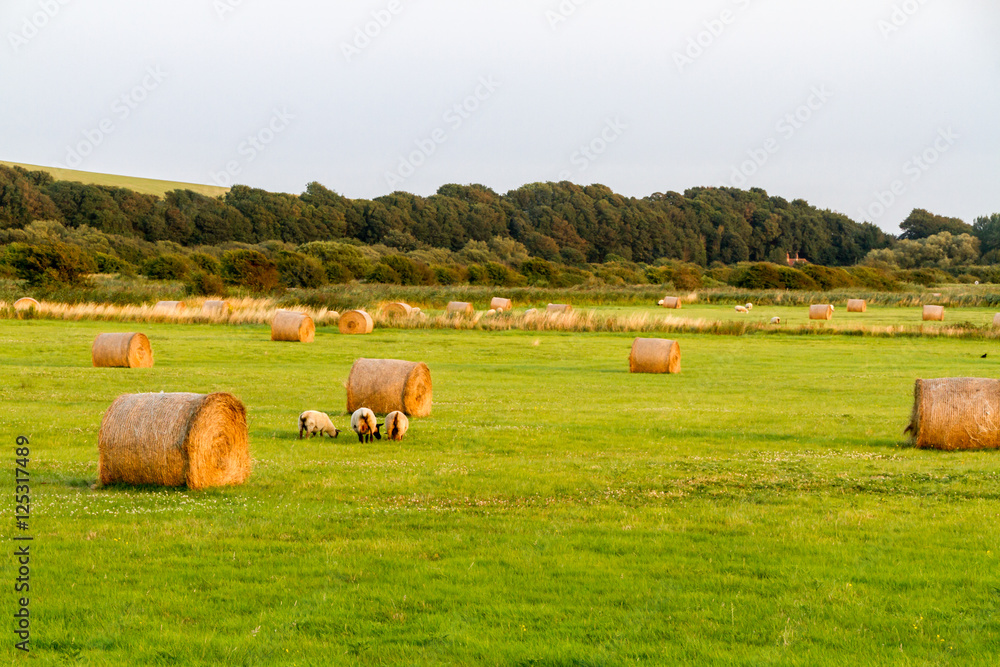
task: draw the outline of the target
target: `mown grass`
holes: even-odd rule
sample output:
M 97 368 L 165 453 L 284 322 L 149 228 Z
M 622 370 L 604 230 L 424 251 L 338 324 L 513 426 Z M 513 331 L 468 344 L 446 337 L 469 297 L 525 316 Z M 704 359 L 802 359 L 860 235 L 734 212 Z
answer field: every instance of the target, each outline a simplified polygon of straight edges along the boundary
M 915 377 L 997 375 L 997 359 L 979 357 L 991 343 L 953 339 L 689 335 L 682 338 L 683 373 L 676 376 L 629 375 L 626 366 L 632 334 L 379 329 L 372 336 L 346 337 L 322 328 L 312 345 L 270 343 L 266 327 L 144 324 L 157 360 L 153 370 L 90 369 L 89 346 L 98 331 L 129 330 L 127 323 L 0 321 L 0 397 L 5 440 L 27 433 L 33 447 L 33 660 L 41 664 L 489 664 L 504 665 L 733 664 L 995 664 L 1000 650 L 996 597 L 1000 584 L 1000 463 L 993 452 L 929 453 L 904 446 Z M 159 391 L 234 391 L 248 406 L 255 473 L 243 487 L 198 492 L 113 487 L 95 490 L 97 432 L 102 412 L 120 392 Z M 344 380 L 357 356 L 423 359 L 433 369 L 434 415 L 413 422 L 406 441 L 363 446 L 350 438 L 297 441 L 295 417 L 303 408 L 326 409 L 346 429 Z M 0 534 L 10 539 L 13 507 L 8 501 Z M 13 614 L 13 594 L 7 592 L 3 611 Z M 13 497 L 8 474 L 3 497 Z
M 4 161 L 0 163 L 7 166 L 19 166 L 31 171 L 44 171 L 50 173 L 56 180 L 69 181 L 74 181 L 86 184 L 124 188 L 143 194 L 150 194 L 162 197 L 169 191 L 183 189 L 190 190 L 209 197 L 215 197 L 223 195 L 227 192 L 228 188 L 211 185 L 161 180 L 84 171 L 51 167 L 38 166 Z

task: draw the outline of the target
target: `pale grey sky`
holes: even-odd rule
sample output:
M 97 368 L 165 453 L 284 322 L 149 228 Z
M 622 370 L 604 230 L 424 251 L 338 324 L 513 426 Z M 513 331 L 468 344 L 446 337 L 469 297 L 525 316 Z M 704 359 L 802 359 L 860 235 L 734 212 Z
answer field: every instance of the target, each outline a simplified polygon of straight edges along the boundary
M 632 197 L 711 184 L 753 187 L 875 222 L 892 233 L 915 206 L 965 220 L 1000 211 L 1000 4 L 993 0 L 734 0 L 655 2 L 651 0 L 383 0 L 344 2 L 241 0 L 7 0 L 0 6 L 1 160 L 201 183 L 237 183 L 298 194 L 313 179 L 349 197 L 375 197 L 400 189 L 428 196 L 444 183 L 482 183 L 502 193 L 529 182 L 567 179 L 582 184 L 601 183 Z

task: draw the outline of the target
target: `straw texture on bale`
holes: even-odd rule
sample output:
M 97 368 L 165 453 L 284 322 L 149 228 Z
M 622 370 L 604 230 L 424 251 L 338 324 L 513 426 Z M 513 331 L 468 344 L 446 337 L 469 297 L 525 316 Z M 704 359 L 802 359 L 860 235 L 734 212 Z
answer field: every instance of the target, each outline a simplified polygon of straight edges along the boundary
M 200 394 L 186 393 L 121 394 L 112 404 L 104 416 L 99 433 L 99 477 L 102 484 L 123 483 L 135 485 L 184 486 L 194 489 L 243 483 L 251 473 L 245 406 L 229 393 Z
M 94 367 L 152 368 L 154 364 L 153 353 L 148 339 L 143 333 L 106 333 L 97 335 L 92 346 L 92 362 Z
M 211 316 L 220 316 L 226 314 L 228 310 L 228 305 L 225 301 L 217 300 L 206 300 L 202 307 L 202 313 Z
M 474 308 L 472 303 L 466 302 L 454 302 L 448 302 L 445 313 L 450 314 L 454 313 L 470 315 L 474 314 Z
M 35 308 L 37 309 L 40 305 L 38 301 L 33 298 L 29 297 L 24 297 L 14 302 L 14 306 L 15 310 L 26 310 L 31 308 Z
M 501 311 L 510 311 L 512 308 L 512 303 L 511 299 L 499 297 L 492 297 L 490 304 L 490 309 Z
M 867 308 L 866 300 L 860 299 L 849 299 L 847 303 L 847 312 L 861 313 L 865 313 Z
M 566 313 L 572 311 L 572 306 L 568 304 L 553 304 L 551 303 L 547 305 L 546 311 L 549 313 Z
M 347 311 L 341 315 L 338 323 L 339 331 L 343 334 L 359 334 L 357 335 L 371 334 L 374 329 L 374 323 L 372 317 L 366 311 L 360 310 Z
M 155 304 L 155 309 L 164 310 L 181 310 L 185 308 L 185 304 L 180 301 L 160 301 Z
M 1000 448 L 1000 380 L 985 378 L 942 378 L 927 380 L 916 379 L 914 390 L 914 405 L 910 423 L 905 432 L 911 433 L 911 443 L 916 447 L 948 450 L 965 449 L 991 449 Z
M 943 321 L 944 319 L 945 310 L 943 306 L 931 305 L 925 305 L 923 308 L 923 313 L 922 317 L 924 321 Z
M 662 307 L 670 309 L 682 309 L 682 303 L 680 298 L 667 296 L 668 297 L 664 297 Z
M 351 413 L 364 406 L 379 414 L 387 414 L 394 411 L 400 411 L 409 416 L 422 417 L 430 415 L 432 407 L 432 383 L 429 369 L 426 364 L 399 360 L 359 358 L 352 366 L 347 383 L 347 412 Z
M 636 338 L 633 344 L 629 359 L 630 373 L 679 373 L 681 369 L 681 356 L 678 343 L 674 340 L 646 338 Z
M 993 326 L 995 327 L 1000 326 L 1000 313 L 998 313 L 994 315 L 993 322 Z
M 832 305 L 811 305 L 809 311 L 809 319 L 814 320 L 828 320 L 832 319 L 834 309 Z
M 387 315 L 396 316 L 408 316 L 412 313 L 413 309 L 410 305 L 403 302 L 395 302 L 386 304 L 383 308 L 383 312 Z
M 271 328 L 271 340 L 274 341 L 310 343 L 314 341 L 315 333 L 315 326 L 311 317 L 305 314 L 293 311 L 279 310 L 272 319 Z

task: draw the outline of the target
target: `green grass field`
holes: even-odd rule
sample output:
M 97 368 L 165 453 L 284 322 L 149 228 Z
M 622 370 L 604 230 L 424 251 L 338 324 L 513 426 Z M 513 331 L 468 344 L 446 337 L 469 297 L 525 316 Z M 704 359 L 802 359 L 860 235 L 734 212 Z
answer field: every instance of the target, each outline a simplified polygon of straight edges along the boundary
M 223 195 L 227 192 L 228 188 L 210 185 L 168 181 L 127 176 L 39 166 L 4 161 L 0 161 L 0 164 L 8 166 L 19 166 L 32 171 L 47 171 L 57 180 L 75 181 L 87 184 L 126 188 L 142 194 L 150 194 L 162 197 L 167 192 L 179 189 L 187 189 L 211 197 Z
M 948 453 L 910 449 L 901 435 L 910 414 L 914 378 L 997 375 L 1000 350 L 983 340 L 830 336 L 682 336 L 683 372 L 675 377 L 627 373 L 632 334 L 378 330 L 371 336 L 347 337 L 323 327 L 311 345 L 271 343 L 266 326 L 141 324 L 154 347 L 155 369 L 91 369 L 89 347 L 98 332 L 135 330 L 136 324 L 3 319 L 0 323 L 0 395 L 7 460 L 1 533 L 12 545 L 14 442 L 19 433 L 32 438 L 32 661 L 39 664 L 558 665 L 690 664 L 695 665 L 996 664 L 1000 653 L 1000 521 L 1000 463 L 995 452 Z M 246 486 L 200 491 L 92 487 L 97 476 L 97 435 L 102 413 L 119 393 L 230 390 L 247 404 L 254 472 Z M 351 363 L 359 356 L 427 361 L 434 379 L 434 415 L 412 422 L 407 440 L 361 445 L 349 430 L 344 386 Z M 327 410 L 344 433 L 337 439 L 297 441 L 296 416 L 303 409 Z M 15 565 L 10 555 L 3 561 L 4 611 L 13 618 Z M 8 660 L 17 658 L 10 632 L 2 644 Z

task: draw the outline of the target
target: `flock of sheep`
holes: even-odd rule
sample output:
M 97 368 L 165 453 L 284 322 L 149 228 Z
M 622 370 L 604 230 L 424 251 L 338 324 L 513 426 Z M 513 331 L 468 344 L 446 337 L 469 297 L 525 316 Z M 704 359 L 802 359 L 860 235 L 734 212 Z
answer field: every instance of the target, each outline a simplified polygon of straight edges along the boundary
M 401 441 L 408 430 L 409 421 L 406 415 L 400 411 L 394 411 L 387 414 L 383 424 L 378 424 L 375 413 L 369 408 L 361 407 L 352 414 L 351 421 L 351 428 L 358 436 L 359 442 L 366 443 L 382 439 L 380 429 L 385 427 L 386 437 L 390 440 Z M 308 433 L 310 438 L 318 434 L 322 437 L 324 433 L 335 439 L 341 431 L 334 426 L 330 417 L 325 413 L 319 411 L 307 410 L 299 415 L 298 421 L 299 427 L 299 439 L 303 438 L 304 433 Z

